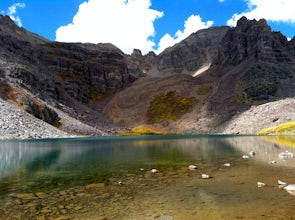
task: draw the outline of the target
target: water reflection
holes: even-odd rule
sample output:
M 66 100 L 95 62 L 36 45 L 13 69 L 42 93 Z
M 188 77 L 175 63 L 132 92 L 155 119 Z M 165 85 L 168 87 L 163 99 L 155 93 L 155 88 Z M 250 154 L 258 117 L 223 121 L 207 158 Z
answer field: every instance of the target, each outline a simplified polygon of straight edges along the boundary
M 219 137 L 211 138 L 176 138 L 172 137 L 155 139 L 151 140 L 147 138 L 142 140 L 137 138 L 131 139 L 126 138 L 92 139 L 63 140 L 21 141 L 4 141 L 0 142 L 0 178 L 6 177 L 12 175 L 22 169 L 31 174 L 37 171 L 60 171 L 85 170 L 97 166 L 101 168 L 115 169 L 119 166 L 137 167 L 146 165 L 151 166 L 161 164 L 171 165 L 203 160 L 215 160 L 239 154 L 235 151 L 233 146 L 224 139 Z
M 140 138 L 117 138 L 119 137 L 59 140 L 14 141 L 4 141 L 0 142 L 0 177 L 2 180 L 2 185 L 8 182 L 16 184 L 17 181 L 25 182 L 30 179 L 30 182 L 39 179 L 53 178 L 61 180 L 67 178 L 75 184 L 75 179 L 86 179 L 101 178 L 101 181 L 105 181 L 113 175 L 121 175 L 131 172 L 135 172 L 142 168 L 183 166 L 188 164 L 204 162 L 206 163 L 233 158 L 241 157 L 242 154 L 252 151 L 257 152 L 256 160 L 267 162 L 278 160 L 278 154 L 289 148 L 279 143 L 269 144 L 267 137 L 247 136 L 242 136 L 238 137 L 230 136 L 164 136 L 166 137 Z M 280 164 L 291 166 L 295 165 L 294 160 Z
M 285 144 L 285 141 L 277 141 L 280 140 L 295 140 L 294 137 L 286 136 L 244 136 L 237 138 L 230 138 L 226 140 L 233 148 L 238 149 L 245 153 L 249 153 L 251 150 L 256 152 L 254 159 L 261 162 L 270 163 L 276 163 L 276 165 L 281 166 L 295 167 L 295 160 L 288 160 L 288 158 L 280 158 L 280 153 L 287 151 L 294 153 L 294 148 L 289 145 L 291 144 Z
M 90 210 L 99 210 L 107 215 L 107 219 L 145 219 L 155 212 L 164 217 L 169 211 L 169 216 L 178 216 L 174 219 L 192 219 L 197 216 L 201 219 L 208 219 L 225 218 L 230 219 L 248 215 L 249 219 L 258 218 L 278 206 L 286 213 L 278 213 L 273 216 L 292 216 L 292 207 L 288 207 L 295 199 L 284 190 L 278 188 L 278 179 L 286 182 L 290 185 L 295 182 L 294 159 L 282 160 L 277 155 L 287 150 L 294 153 L 294 148 L 256 136 L 158 136 L 156 137 L 111 137 L 76 139 L 61 140 L 7 141 L 0 142 L 0 196 L 14 194 L 13 199 L 23 197 L 22 193 L 41 192 L 45 193 L 57 192 L 52 194 L 52 201 L 75 203 L 85 203 Z M 94 192 L 85 186 L 96 182 L 98 187 L 109 186 Z M 9 201 L 7 207 L 3 208 L 3 213 L 8 214 L 10 210 L 17 210 L 16 205 L 9 207 Z M 249 154 L 250 151 L 255 151 L 256 155 L 246 160 L 241 158 L 243 154 Z M 208 179 L 201 179 L 201 173 L 207 173 L 214 178 Z M 192 171 L 187 168 L 191 164 L 196 164 L 199 168 Z M 267 185 L 258 189 L 257 182 L 262 182 Z M 153 175 L 149 171 L 154 168 L 160 171 Z M 280 196 L 280 204 L 276 205 L 273 201 Z M 84 200 L 75 195 L 86 196 Z M 232 207 L 239 211 L 233 214 Z M 230 167 L 223 166 L 230 162 Z M 269 162 L 276 160 L 275 165 Z M 67 197 L 78 199 L 73 201 Z M 89 203 L 90 198 L 96 200 Z M 120 180 L 124 184 L 117 184 Z M 99 203 L 104 205 L 96 207 Z M 49 198 L 47 204 L 51 202 Z

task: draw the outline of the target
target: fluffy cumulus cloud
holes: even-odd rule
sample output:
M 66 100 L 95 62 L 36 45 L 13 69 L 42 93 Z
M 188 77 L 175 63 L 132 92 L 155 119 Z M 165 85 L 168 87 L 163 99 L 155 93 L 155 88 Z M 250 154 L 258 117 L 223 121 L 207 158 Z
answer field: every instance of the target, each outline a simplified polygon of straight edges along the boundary
M 259 19 L 264 18 L 269 21 L 278 22 L 282 22 L 291 24 L 295 24 L 295 15 L 294 11 L 295 5 L 295 1 L 293 0 L 271 0 L 273 1 L 267 0 L 243 0 L 247 2 L 248 7 L 247 11 L 244 12 L 240 14 L 234 14 L 231 19 L 227 20 L 227 24 L 231 26 L 235 26 L 237 22 L 242 16 L 246 16 L 249 19 Z
M 2 13 L 8 15 L 17 25 L 21 27 L 22 25 L 22 23 L 20 17 L 16 15 L 18 7 L 19 8 L 23 8 L 25 7 L 25 3 L 15 3 L 9 7 L 7 11 L 8 12 L 2 11 Z
M 58 28 L 56 32 L 56 41 L 73 42 L 85 42 L 98 43 L 103 42 L 108 43 L 112 43 L 127 53 L 131 53 L 135 47 L 141 49 L 143 53 L 150 51 L 155 45 L 155 43 L 149 39 L 155 34 L 154 23 L 155 20 L 163 16 L 163 12 L 158 11 L 150 8 L 151 4 L 150 0 L 90 0 L 81 4 L 77 13 L 70 24 Z
M 184 31 L 178 30 L 173 37 L 171 35 L 167 34 L 164 35 L 160 40 L 158 48 L 156 52 L 159 53 L 163 51 L 164 49 L 177 43 L 183 40 L 188 37 L 188 36 L 194 32 L 198 31 L 198 30 L 207 28 L 213 25 L 213 21 L 208 21 L 204 22 L 199 15 L 192 15 L 185 21 L 184 26 Z

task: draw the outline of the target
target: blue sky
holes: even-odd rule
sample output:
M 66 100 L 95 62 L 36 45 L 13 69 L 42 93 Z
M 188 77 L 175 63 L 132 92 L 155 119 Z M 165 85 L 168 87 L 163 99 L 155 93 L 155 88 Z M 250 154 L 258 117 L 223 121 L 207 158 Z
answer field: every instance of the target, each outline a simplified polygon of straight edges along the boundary
M 9 15 L 18 25 L 51 40 L 70 42 L 89 42 L 94 43 L 105 42 L 109 42 L 114 44 L 126 53 L 131 53 L 134 47 L 140 49 L 144 54 L 151 50 L 159 53 L 164 49 L 182 40 L 197 30 L 209 27 L 225 25 L 235 26 L 237 20 L 244 15 L 251 19 L 256 19 L 265 18 L 268 22 L 274 31 L 281 31 L 286 37 L 291 38 L 295 35 L 295 15 L 294 11 L 295 5 L 295 0 L 175 0 L 1 0 L 0 5 L 0 10 L 1 14 Z

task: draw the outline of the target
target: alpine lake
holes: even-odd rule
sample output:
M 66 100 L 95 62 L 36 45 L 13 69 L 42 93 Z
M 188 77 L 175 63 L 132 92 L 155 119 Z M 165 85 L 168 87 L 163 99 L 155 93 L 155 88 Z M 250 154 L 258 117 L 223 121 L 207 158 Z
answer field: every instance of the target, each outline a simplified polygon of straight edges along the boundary
M 57 220 L 80 219 L 99 220 L 106 219 L 131 220 L 160 219 L 164 220 L 227 219 L 295 219 L 295 191 L 287 191 L 283 185 L 278 184 L 278 180 L 291 184 L 295 184 L 295 158 L 291 156 L 295 151 L 295 136 L 252 136 L 230 135 L 166 135 L 162 136 L 97 137 L 65 139 L 20 140 L 0 140 L 0 218 L 4 220 Z

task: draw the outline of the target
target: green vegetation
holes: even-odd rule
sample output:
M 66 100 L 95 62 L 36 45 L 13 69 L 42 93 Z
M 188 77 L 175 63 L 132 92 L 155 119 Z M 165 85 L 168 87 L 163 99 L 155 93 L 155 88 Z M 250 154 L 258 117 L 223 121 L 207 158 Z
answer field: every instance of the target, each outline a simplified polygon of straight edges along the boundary
M 268 135 L 273 134 L 271 135 L 282 134 L 287 134 L 291 135 L 295 134 L 295 122 L 293 121 L 294 122 L 289 122 L 281 124 L 277 126 L 272 127 L 264 129 L 258 132 L 258 135 Z
M 198 100 L 194 97 L 183 97 L 177 96 L 175 91 L 171 91 L 167 93 L 159 95 L 151 102 L 148 110 L 147 113 L 148 122 L 152 123 L 156 123 L 167 122 L 170 120 L 174 121 L 178 119 L 183 115 L 187 113 L 191 110 L 191 108 L 197 101 Z
M 135 128 L 130 131 L 125 131 L 118 134 L 121 136 L 131 136 L 148 135 L 161 135 L 168 134 L 168 132 L 165 132 L 157 129 L 144 126 L 140 126 L 136 128 Z

